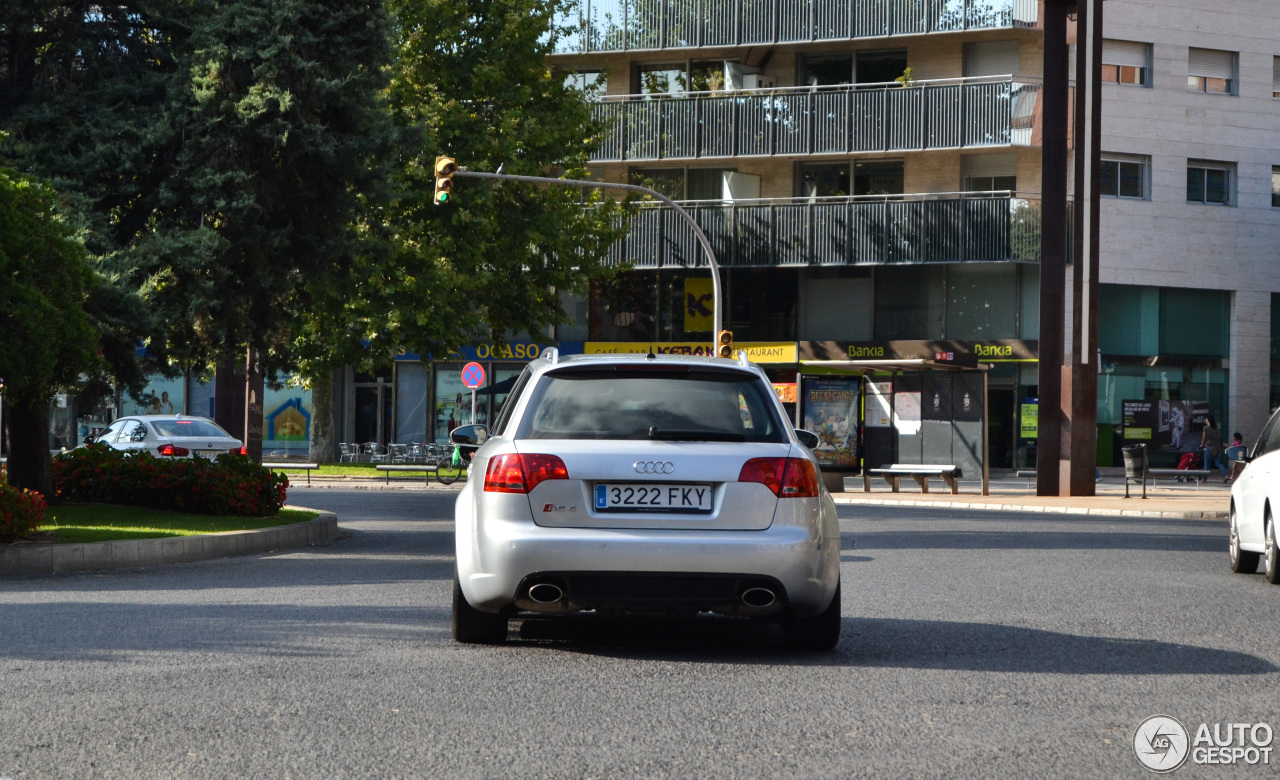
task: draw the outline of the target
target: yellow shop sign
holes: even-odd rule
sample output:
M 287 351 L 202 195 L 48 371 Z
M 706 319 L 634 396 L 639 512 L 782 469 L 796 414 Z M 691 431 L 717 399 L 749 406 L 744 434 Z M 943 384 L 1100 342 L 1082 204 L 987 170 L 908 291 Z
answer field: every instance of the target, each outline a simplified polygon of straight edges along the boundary
M 651 351 L 656 354 L 713 355 L 713 350 L 710 342 L 585 342 L 584 349 L 585 354 L 646 354 Z M 759 364 L 782 363 L 795 363 L 799 360 L 796 342 L 739 342 L 735 344 L 737 350 L 746 352 L 749 360 Z

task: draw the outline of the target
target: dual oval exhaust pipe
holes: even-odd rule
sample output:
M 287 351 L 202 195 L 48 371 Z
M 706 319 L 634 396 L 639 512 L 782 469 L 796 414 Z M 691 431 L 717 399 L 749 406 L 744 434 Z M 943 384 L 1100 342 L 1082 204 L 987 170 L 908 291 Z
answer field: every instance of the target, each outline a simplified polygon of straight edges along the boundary
M 742 593 L 741 598 L 742 603 L 749 607 L 760 609 L 769 607 L 774 605 L 777 600 L 777 596 L 771 589 L 763 587 L 752 587 L 747 589 Z
M 565 593 L 562 587 L 550 582 L 541 582 L 530 586 L 527 592 L 528 599 L 535 604 L 548 607 L 560 604 L 565 599 Z M 764 609 L 774 606 L 778 600 L 777 594 L 771 588 L 756 586 L 745 589 L 740 596 L 741 603 L 752 609 Z
M 562 588 L 554 584 L 545 582 L 536 584 L 530 587 L 528 591 L 528 596 L 530 600 L 540 605 L 552 605 L 561 601 L 564 596 L 564 592 Z

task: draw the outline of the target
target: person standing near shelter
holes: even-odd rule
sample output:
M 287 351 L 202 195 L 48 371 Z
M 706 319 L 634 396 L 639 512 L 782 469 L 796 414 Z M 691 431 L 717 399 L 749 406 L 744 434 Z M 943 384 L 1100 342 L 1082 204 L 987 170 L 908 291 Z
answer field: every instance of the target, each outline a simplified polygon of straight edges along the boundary
M 1222 459 L 1222 441 L 1221 430 L 1217 427 L 1214 417 L 1211 415 L 1206 417 L 1206 423 L 1202 431 L 1200 446 L 1203 457 L 1203 469 L 1210 469 L 1211 464 L 1218 467 L 1224 478 L 1228 477 L 1229 473 Z

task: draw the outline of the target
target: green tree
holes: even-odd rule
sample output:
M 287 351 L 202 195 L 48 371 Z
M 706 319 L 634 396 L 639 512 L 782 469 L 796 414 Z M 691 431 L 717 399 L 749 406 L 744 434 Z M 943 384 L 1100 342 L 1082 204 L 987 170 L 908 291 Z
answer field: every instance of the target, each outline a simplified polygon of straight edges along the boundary
M 74 384 L 82 372 L 97 371 L 97 336 L 85 306 L 98 282 L 82 247 L 61 215 L 55 193 L 47 183 L 0 168 L 0 375 L 5 381 L 4 396 L 10 440 L 9 483 L 38 491 L 53 499 L 48 429 L 49 401 L 55 390 Z

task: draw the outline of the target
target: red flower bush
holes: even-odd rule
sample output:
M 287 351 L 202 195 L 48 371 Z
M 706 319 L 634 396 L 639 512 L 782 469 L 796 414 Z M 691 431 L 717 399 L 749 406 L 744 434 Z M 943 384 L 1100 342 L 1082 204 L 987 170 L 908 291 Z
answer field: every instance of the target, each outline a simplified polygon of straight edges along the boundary
M 159 458 L 146 453 L 127 454 L 103 445 L 94 445 L 76 449 L 53 459 L 54 492 L 60 501 L 107 503 L 212 515 L 265 516 L 278 514 L 286 499 L 288 479 L 258 465 L 243 455 L 221 454 L 216 460 Z
M 44 499 L 37 491 L 21 490 L 0 484 L 0 542 L 9 542 L 35 531 L 44 520 L 46 504 Z

